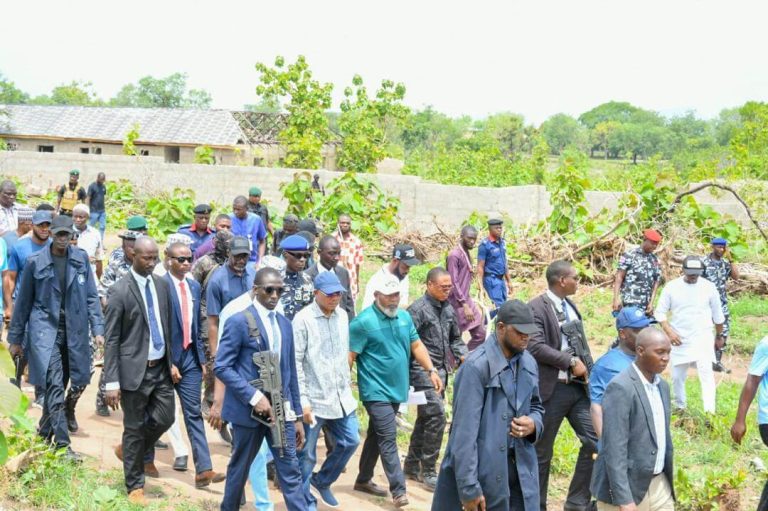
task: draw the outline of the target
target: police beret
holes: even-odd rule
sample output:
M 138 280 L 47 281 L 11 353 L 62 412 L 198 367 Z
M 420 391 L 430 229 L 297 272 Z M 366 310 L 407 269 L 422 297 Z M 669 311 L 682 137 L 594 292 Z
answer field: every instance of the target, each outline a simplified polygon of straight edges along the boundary
M 212 210 L 211 206 L 207 204 L 198 204 L 193 210 L 194 214 L 210 214 Z
M 717 246 L 727 246 L 727 240 L 721 237 L 717 237 L 712 239 L 711 244 Z
M 254 187 L 256 186 L 249 188 L 249 196 L 261 196 L 262 194 L 262 190 L 258 187 Z
M 147 230 L 147 222 L 145 218 L 139 215 L 136 215 L 129 218 L 126 223 L 126 228 L 131 231 L 142 231 Z
M 297 234 L 294 234 L 283 239 L 280 244 L 280 248 L 283 250 L 292 251 L 305 251 L 309 249 L 309 244 L 305 238 Z
M 662 238 L 662 235 L 657 230 L 651 229 L 647 229 L 643 231 L 644 238 L 657 243 L 661 242 Z
M 487 223 L 489 227 L 490 226 L 503 225 L 503 220 L 496 218 L 491 218 L 493 219 L 489 219 Z

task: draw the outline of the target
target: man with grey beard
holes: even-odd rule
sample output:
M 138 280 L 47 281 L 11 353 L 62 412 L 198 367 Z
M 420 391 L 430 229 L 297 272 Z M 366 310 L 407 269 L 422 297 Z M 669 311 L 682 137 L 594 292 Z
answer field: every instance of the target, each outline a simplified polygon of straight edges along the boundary
M 358 382 L 360 398 L 369 416 L 369 426 L 360 461 L 359 470 L 353 489 L 381 497 L 387 496 L 387 491 L 374 483 L 373 478 L 375 466 L 380 456 L 388 480 L 394 506 L 399 508 L 408 505 L 405 480 L 397 448 L 397 431 L 395 418 L 400 404 L 406 402 L 408 397 L 410 356 L 427 372 L 430 381 L 438 393 L 443 391 L 443 382 L 432 362 L 426 347 L 422 344 L 410 315 L 404 310 L 397 308 L 400 301 L 400 281 L 395 275 L 387 275 L 377 281 L 373 289 L 374 303 L 362 311 L 350 324 L 350 349 L 349 358 L 350 368 L 357 360 Z

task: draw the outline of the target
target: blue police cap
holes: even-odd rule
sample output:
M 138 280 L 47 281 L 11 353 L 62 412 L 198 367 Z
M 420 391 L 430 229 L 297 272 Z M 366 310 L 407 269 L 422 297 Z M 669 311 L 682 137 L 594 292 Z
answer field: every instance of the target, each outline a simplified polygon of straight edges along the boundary
M 650 325 L 650 321 L 643 310 L 637 307 L 629 306 L 621 309 L 616 318 L 616 329 L 631 328 L 644 328 Z
M 281 250 L 294 251 L 304 251 L 309 250 L 309 244 L 305 238 L 297 234 L 295 234 L 287 237 L 281 241 L 280 246 Z
M 720 246 L 727 246 L 727 240 L 724 238 L 720 237 L 712 238 L 711 245 Z

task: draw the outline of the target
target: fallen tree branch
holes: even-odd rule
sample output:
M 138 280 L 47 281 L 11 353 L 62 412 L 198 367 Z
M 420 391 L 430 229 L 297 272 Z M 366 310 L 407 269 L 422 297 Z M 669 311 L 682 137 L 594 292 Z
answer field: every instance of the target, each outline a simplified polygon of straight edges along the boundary
M 746 203 L 732 187 L 712 182 L 707 182 L 690 189 L 677 195 L 672 204 L 664 213 L 664 215 L 674 212 L 677 206 L 685 196 L 694 194 L 706 188 L 711 187 L 717 188 L 731 193 L 742 205 L 748 217 L 752 223 L 760 233 L 765 241 L 768 242 L 768 236 L 754 217 L 750 209 Z

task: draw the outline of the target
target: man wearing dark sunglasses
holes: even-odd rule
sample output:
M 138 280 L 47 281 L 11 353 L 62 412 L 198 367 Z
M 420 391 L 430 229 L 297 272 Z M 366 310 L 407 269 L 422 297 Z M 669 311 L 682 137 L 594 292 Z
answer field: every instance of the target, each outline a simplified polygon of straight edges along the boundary
M 314 290 L 312 280 L 304 271 L 310 255 L 310 246 L 305 238 L 299 235 L 291 235 L 283 240 L 280 245 L 286 265 L 283 283 L 285 288 L 281 298 L 284 315 L 292 321 L 296 313 L 312 302 Z
M 238 511 L 251 464 L 265 439 L 271 445 L 270 429 L 253 418 L 255 413 L 269 420 L 273 417 L 273 405 L 269 397 L 248 382 L 259 379 L 259 370 L 253 362 L 253 355 L 260 351 L 271 351 L 279 355 L 286 424 L 286 442 L 281 452 L 271 447 L 287 511 L 306 511 L 310 504 L 303 488 L 297 452 L 304 444 L 304 430 L 301 417 L 296 415 L 301 409 L 300 394 L 297 377 L 292 327 L 286 317 L 275 311 L 284 288 L 280 272 L 271 268 L 262 268 L 256 274 L 253 289 L 255 300 L 244 310 L 231 315 L 224 324 L 215 366 L 216 375 L 226 387 L 222 415 L 233 427 L 233 449 L 227 471 L 228 476 L 221 506 L 222 511 Z

